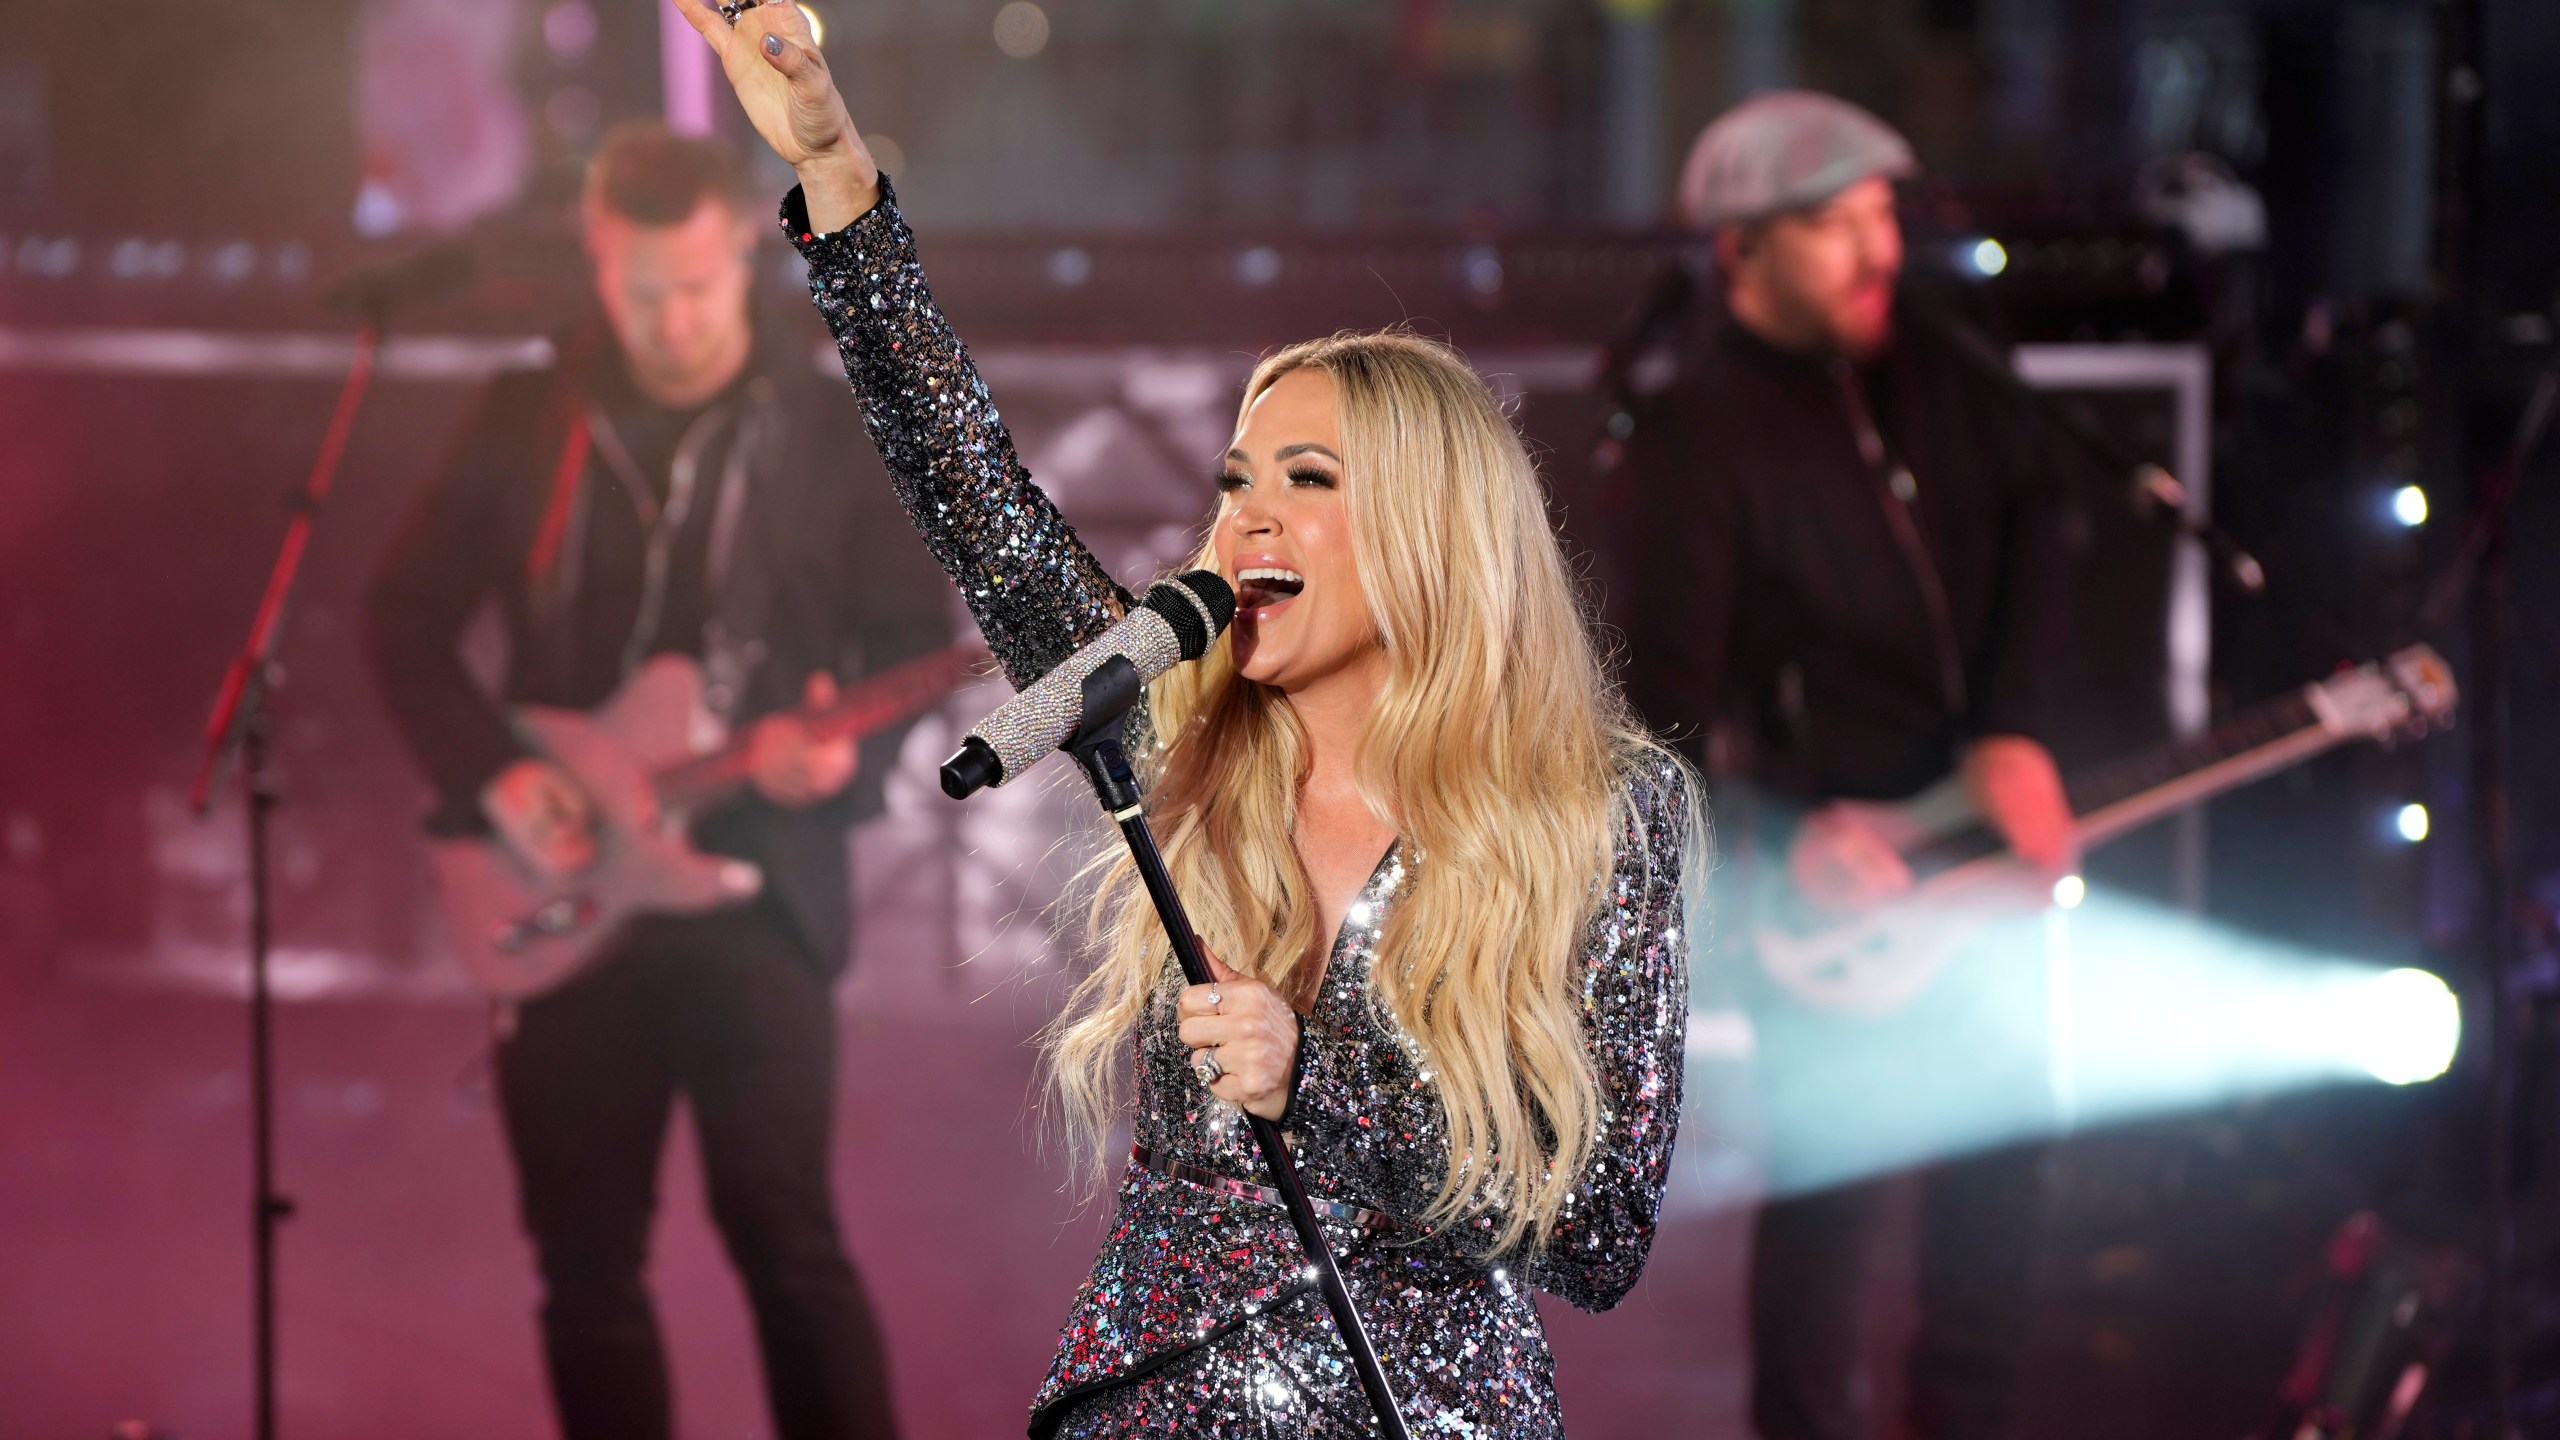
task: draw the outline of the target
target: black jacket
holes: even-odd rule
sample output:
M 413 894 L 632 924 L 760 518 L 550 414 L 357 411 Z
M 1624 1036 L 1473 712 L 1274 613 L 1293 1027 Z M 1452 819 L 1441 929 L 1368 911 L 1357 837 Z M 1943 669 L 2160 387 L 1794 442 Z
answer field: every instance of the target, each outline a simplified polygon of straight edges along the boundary
M 635 498 L 606 454 L 608 430 L 636 454 L 660 436 L 669 448 L 683 421 L 633 391 L 607 331 L 594 323 L 562 339 L 554 366 L 494 380 L 452 458 L 382 559 L 369 598 L 371 652 L 387 704 L 427 774 L 439 802 L 433 827 L 451 833 L 483 829 L 476 798 L 485 781 L 526 752 L 498 702 L 585 708 L 603 701 L 621 682 L 640 604 L 647 532 L 640 517 L 664 491 Z M 948 588 L 907 524 L 848 398 L 816 374 L 806 349 L 764 338 L 741 379 L 715 401 L 730 422 L 708 429 L 693 519 L 676 534 L 664 621 L 641 649 L 703 658 L 734 725 L 798 703 L 808 673 L 822 668 L 849 680 L 948 643 Z M 843 796 L 800 811 L 775 806 L 751 792 L 696 821 L 697 844 L 757 862 L 823 972 L 841 971 L 851 950 L 846 827 L 880 810 L 882 783 L 904 729 L 865 743 L 860 776 Z M 458 648 L 475 612 L 495 601 L 508 640 L 505 679 L 494 699 L 472 680 Z M 719 517 L 729 458 L 752 414 L 758 427 L 725 529 Z M 573 422 L 591 405 L 606 418 L 581 465 L 570 465 Z M 652 487 L 666 485 L 663 455 L 640 455 L 637 471 Z M 577 483 L 563 496 L 564 467 Z
M 1993 732 L 2042 737 L 2044 699 L 2064 638 L 2065 552 L 2059 484 L 2034 425 L 1932 332 L 1904 323 L 1890 352 L 1864 371 L 1771 347 L 1715 303 L 1678 345 L 1675 379 L 1630 409 L 1635 425 L 1613 492 L 1611 603 L 1630 645 L 1629 695 L 1654 725 L 1687 741 L 1702 761 L 1711 727 L 1733 744 L 1713 768 L 1796 802 L 1904 798 L 1950 773 L 1964 741 Z M 1900 463 L 1915 479 L 1908 538 L 1899 537 L 1891 471 Z M 1854 405 L 1863 402 L 1885 447 L 1882 465 L 1861 452 Z

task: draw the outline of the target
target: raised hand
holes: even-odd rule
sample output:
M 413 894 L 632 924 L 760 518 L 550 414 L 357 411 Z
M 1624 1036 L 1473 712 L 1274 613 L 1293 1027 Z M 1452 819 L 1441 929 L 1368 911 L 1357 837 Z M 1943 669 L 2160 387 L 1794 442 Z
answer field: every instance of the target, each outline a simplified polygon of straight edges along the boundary
M 812 225 L 821 233 L 842 227 L 870 209 L 878 200 L 878 168 L 855 127 L 801 10 L 787 0 L 770 0 L 742 10 L 734 27 L 706 0 L 669 0 L 714 50 L 747 115 L 765 142 L 799 174 Z

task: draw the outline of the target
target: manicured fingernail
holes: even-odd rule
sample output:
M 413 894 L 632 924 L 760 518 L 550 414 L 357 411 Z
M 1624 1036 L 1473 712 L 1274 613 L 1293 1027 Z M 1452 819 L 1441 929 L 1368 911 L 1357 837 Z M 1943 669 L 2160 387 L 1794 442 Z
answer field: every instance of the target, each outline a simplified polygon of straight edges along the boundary
M 769 55 L 778 57 L 782 53 L 783 45 L 781 38 L 777 35 L 769 34 L 764 37 L 763 44 L 765 50 Z

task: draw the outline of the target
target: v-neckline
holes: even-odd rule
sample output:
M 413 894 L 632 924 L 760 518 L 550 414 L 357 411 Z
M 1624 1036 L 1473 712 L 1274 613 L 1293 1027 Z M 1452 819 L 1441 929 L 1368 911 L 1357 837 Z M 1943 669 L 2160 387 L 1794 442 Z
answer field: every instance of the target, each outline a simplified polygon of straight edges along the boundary
M 1312 1016 L 1325 1007 L 1326 999 L 1339 972 L 1338 962 L 1347 948 L 1355 922 L 1354 912 L 1376 904 L 1376 893 L 1401 852 L 1401 836 L 1392 838 L 1360 888 L 1347 906 L 1328 950 L 1308 1016 Z

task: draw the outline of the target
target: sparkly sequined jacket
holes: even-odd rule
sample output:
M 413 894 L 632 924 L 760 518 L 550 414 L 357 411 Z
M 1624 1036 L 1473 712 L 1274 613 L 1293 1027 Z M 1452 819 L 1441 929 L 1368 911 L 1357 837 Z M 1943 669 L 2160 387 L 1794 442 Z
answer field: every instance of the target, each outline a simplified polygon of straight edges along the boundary
M 1430 1234 L 1412 1225 L 1442 1177 L 1448 1148 L 1434 1090 L 1407 1037 L 1370 999 L 1373 947 L 1409 873 L 1412 857 L 1391 848 L 1346 917 L 1305 1029 L 1288 1116 L 1303 1171 L 1414 1434 L 1539 1437 L 1561 1435 L 1548 1350 L 1529 1286 L 1593 1311 L 1614 1305 L 1636 1281 L 1650 1246 L 1679 1113 L 1687 981 L 1679 886 L 1687 827 L 1687 778 L 1674 763 L 1655 758 L 1629 766 L 1616 860 L 1583 952 L 1583 1020 L 1604 1089 L 1604 1133 L 1549 1242 L 1531 1253 L 1487 1259 L 1476 1233 L 1491 1221 Z M 1240 1113 L 1209 1096 L 1188 1069 L 1172 1011 L 1181 976 L 1169 962 L 1135 1054 L 1135 1155 L 1120 1186 L 1115 1223 L 1071 1312 L 1030 1421 L 1033 1436 L 1150 1433 L 1301 1436 L 1368 1433 L 1374 1424 L 1282 1211 L 1255 1183 L 1263 1175 Z M 893 194 L 843 231 L 811 236 L 795 190 L 783 212 L 887 470 L 927 546 L 959 586 L 1010 679 L 1024 685 L 1114 621 L 1129 601 L 1022 468 L 988 393 L 929 292 Z

